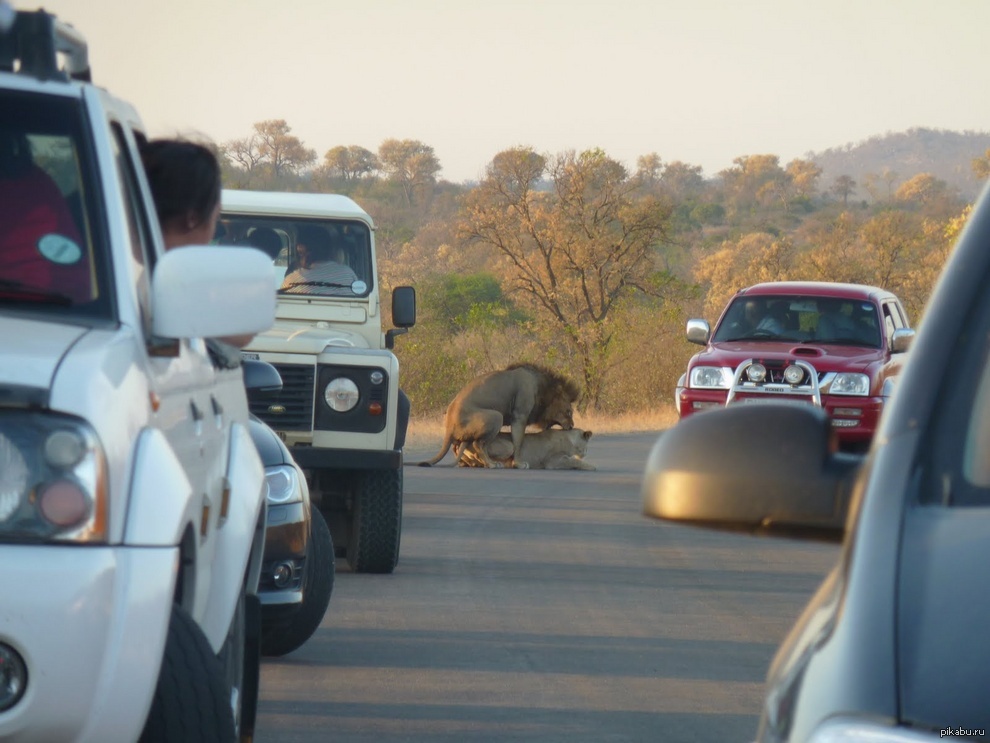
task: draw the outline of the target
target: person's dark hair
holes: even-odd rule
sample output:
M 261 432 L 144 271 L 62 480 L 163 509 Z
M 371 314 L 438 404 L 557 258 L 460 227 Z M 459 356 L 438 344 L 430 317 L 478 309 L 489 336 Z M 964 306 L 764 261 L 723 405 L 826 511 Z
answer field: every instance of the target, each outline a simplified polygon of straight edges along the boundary
M 258 227 L 253 229 L 247 238 L 247 242 L 252 246 L 262 250 L 273 258 L 277 257 L 283 245 L 280 237 L 274 229 L 269 227 Z
M 157 139 L 147 142 L 141 149 L 141 155 L 159 219 L 163 226 L 177 224 L 182 228 L 191 214 L 198 224 L 209 219 L 221 197 L 221 172 L 218 160 L 212 151 L 203 145 L 188 141 L 173 139 Z
M 305 245 L 308 250 L 309 256 L 311 261 L 323 262 L 331 259 L 331 239 L 329 234 L 326 229 L 313 225 L 303 225 L 297 228 L 297 236 L 296 243 Z

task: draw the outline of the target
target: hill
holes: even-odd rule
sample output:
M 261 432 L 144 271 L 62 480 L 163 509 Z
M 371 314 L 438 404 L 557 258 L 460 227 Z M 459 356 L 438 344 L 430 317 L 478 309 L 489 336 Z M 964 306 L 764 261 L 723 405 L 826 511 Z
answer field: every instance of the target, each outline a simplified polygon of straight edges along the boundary
M 805 157 L 815 162 L 823 171 L 820 182 L 823 189 L 828 189 L 838 176 L 847 175 L 857 181 L 857 198 L 869 199 L 869 194 L 865 186 L 868 174 L 880 175 L 886 170 L 890 172 L 890 188 L 895 191 L 897 186 L 917 174 L 927 172 L 957 188 L 963 197 L 973 201 L 984 184 L 973 175 L 971 163 L 974 158 L 983 156 L 990 147 L 990 132 L 960 132 L 922 128 L 914 128 L 904 132 L 878 135 L 856 144 L 851 143 L 819 152 L 808 152 Z M 885 192 L 889 184 L 881 177 L 877 183 Z

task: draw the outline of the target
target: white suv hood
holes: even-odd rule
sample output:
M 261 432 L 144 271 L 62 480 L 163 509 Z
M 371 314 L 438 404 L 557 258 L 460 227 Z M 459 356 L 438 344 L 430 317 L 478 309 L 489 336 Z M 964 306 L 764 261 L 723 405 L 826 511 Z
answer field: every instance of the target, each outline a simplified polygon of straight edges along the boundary
M 3 362 L 0 366 L 0 385 L 20 385 L 38 388 L 50 389 L 55 372 L 70 347 L 89 330 L 84 327 L 5 316 L 0 316 L 0 336 L 3 340 Z

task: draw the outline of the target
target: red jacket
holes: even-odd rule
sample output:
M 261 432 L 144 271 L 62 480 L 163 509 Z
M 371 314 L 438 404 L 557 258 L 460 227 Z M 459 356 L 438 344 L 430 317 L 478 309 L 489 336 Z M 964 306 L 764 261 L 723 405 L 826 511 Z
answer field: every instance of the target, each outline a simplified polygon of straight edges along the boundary
M 23 283 L 28 288 L 69 296 L 76 304 L 93 300 L 93 283 L 87 246 L 83 241 L 68 205 L 55 182 L 41 168 L 34 166 L 20 178 L 0 178 L 0 280 Z

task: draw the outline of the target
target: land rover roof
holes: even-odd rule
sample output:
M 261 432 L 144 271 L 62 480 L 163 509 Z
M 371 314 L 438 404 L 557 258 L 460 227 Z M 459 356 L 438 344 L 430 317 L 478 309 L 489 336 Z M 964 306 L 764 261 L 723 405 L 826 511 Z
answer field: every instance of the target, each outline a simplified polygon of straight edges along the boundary
M 345 196 L 333 194 L 317 194 L 251 191 L 224 189 L 222 195 L 222 211 L 231 214 L 245 214 L 254 216 L 309 217 L 340 219 L 359 219 L 367 223 L 374 230 L 374 225 L 371 216 L 351 199 Z

